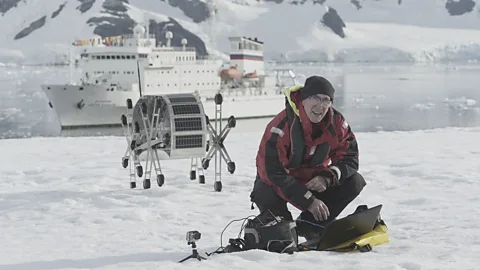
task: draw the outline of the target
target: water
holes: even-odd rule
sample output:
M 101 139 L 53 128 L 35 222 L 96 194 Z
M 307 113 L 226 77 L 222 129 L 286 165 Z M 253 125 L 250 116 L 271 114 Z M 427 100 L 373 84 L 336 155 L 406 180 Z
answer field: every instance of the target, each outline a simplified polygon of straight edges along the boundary
M 480 126 L 480 92 L 477 85 L 480 65 L 379 65 L 301 64 L 276 65 L 277 68 L 294 68 L 299 83 L 303 83 L 306 77 L 313 75 L 322 75 L 328 78 L 334 83 L 337 90 L 334 106 L 343 113 L 354 130 L 360 132 L 402 130 L 402 131 L 448 127 L 459 127 Z M 59 83 L 68 81 L 70 72 L 66 67 L 16 67 L 0 66 L 0 138 L 11 138 L 40 136 L 122 135 L 121 129 L 95 129 L 60 132 L 59 123 L 39 85 L 43 83 Z M 237 127 L 231 132 L 252 131 L 262 131 L 269 119 L 237 121 Z

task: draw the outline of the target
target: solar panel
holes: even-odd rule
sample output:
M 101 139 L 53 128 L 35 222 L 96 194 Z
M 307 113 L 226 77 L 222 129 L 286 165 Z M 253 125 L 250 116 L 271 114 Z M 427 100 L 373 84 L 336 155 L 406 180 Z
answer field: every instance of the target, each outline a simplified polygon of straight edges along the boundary
M 200 114 L 200 107 L 196 104 L 182 104 L 180 105 L 172 105 L 172 107 L 174 115 L 178 115 L 195 114 Z
M 198 117 L 194 118 L 190 118 L 175 118 L 174 121 L 175 128 L 175 132 L 188 131 L 201 131 L 203 128 L 202 122 L 202 118 Z
M 194 148 L 203 148 L 203 145 L 204 135 L 177 135 L 175 138 L 175 149 Z
M 169 97 L 169 99 L 172 104 L 175 103 L 197 103 L 197 101 L 195 97 L 189 96 L 181 96 L 179 97 Z

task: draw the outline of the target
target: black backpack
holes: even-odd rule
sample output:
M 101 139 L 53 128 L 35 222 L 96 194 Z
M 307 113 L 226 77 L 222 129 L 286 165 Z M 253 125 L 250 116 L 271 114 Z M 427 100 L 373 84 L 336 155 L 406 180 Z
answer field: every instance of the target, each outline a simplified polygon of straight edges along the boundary
M 292 253 L 298 250 L 298 236 L 296 230 L 296 223 L 293 221 L 288 221 L 274 215 L 269 212 L 264 212 L 252 219 L 248 220 L 244 228 L 244 250 L 255 249 L 268 250 L 266 251 L 281 253 Z

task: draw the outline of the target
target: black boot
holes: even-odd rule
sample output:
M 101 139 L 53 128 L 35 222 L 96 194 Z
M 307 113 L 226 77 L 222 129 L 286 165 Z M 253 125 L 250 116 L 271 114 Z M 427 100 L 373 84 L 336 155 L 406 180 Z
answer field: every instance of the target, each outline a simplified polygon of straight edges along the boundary
M 314 238 L 317 236 L 322 235 L 320 234 L 324 231 L 320 228 L 320 229 L 315 228 L 313 225 L 307 224 L 296 219 L 297 233 L 299 237 L 303 237 L 307 240 L 309 240 Z

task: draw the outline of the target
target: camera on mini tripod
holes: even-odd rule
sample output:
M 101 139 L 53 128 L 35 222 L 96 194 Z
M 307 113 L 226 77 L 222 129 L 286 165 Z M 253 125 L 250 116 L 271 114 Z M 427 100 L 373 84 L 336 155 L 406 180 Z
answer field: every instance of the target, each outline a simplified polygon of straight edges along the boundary
M 188 244 L 194 243 L 201 238 L 201 233 L 197 231 L 191 231 L 187 232 L 186 237 L 186 241 L 187 239 Z
M 180 263 L 185 261 L 191 258 L 194 258 L 200 261 L 201 260 L 205 260 L 207 259 L 199 255 L 197 250 L 196 241 L 200 239 L 201 237 L 201 233 L 197 231 L 188 231 L 186 234 L 186 239 L 188 243 L 188 245 L 191 245 L 192 247 L 192 254 L 181 260 Z

